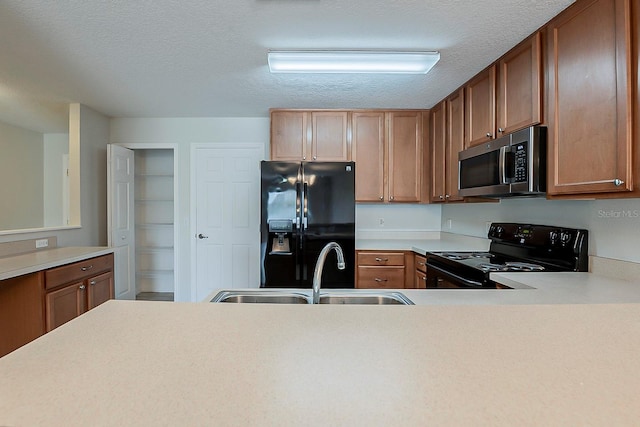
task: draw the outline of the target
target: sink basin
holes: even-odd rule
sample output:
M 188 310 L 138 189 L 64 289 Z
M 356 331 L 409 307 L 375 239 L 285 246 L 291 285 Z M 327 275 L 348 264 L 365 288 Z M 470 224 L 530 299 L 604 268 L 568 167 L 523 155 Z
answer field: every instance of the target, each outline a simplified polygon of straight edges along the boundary
M 348 304 L 371 305 L 413 305 L 413 302 L 407 298 L 403 294 L 396 292 L 391 293 L 374 293 L 368 294 L 360 293 L 320 294 L 319 304 Z
M 309 304 L 309 297 L 303 294 L 265 291 L 222 291 L 214 296 L 211 302 L 234 303 L 259 303 L 282 304 Z
M 295 292 L 285 291 L 259 290 L 224 290 L 215 295 L 211 302 L 220 303 L 256 303 L 279 304 L 311 304 L 311 290 L 299 290 Z M 341 290 L 332 292 L 321 292 L 320 297 L 319 304 L 369 305 L 413 305 L 413 302 L 400 292 L 347 290 Z

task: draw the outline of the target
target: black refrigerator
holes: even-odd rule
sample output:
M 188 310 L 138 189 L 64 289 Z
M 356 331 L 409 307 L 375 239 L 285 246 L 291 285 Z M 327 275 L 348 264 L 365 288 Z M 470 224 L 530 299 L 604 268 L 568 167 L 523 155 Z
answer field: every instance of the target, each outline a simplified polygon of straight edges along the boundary
M 322 280 L 322 288 L 354 288 L 355 238 L 355 162 L 295 162 L 261 161 L 261 287 L 298 288 L 311 288 L 315 266 L 321 250 L 329 242 L 336 241 L 343 250 L 346 266 L 345 270 L 338 270 L 335 251 L 330 252 L 324 265 Z

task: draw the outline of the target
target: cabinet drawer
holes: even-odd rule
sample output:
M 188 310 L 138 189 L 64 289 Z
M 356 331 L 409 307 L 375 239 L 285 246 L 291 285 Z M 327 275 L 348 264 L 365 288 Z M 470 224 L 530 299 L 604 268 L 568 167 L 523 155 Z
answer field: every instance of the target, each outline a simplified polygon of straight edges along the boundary
M 404 257 L 404 253 L 400 253 L 370 252 L 365 253 L 359 252 L 357 264 L 360 266 L 362 265 L 367 266 L 375 266 L 379 265 L 384 266 L 405 266 Z
M 416 254 L 415 257 L 415 266 L 416 270 L 426 273 L 426 257 Z
M 78 262 L 50 269 L 45 272 L 45 289 L 49 290 L 64 284 L 82 279 L 113 268 L 113 255 L 110 254 L 85 260 Z
M 404 267 L 376 267 L 358 266 L 358 288 L 405 288 L 405 271 Z

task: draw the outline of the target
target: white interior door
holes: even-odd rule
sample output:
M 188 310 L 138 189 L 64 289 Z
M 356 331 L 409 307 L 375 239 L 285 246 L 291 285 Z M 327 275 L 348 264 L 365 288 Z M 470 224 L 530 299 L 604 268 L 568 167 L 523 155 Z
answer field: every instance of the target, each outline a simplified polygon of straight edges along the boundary
M 195 158 L 196 216 L 195 222 L 196 256 L 196 281 L 195 300 L 200 301 L 215 289 L 224 288 L 236 288 L 259 287 L 260 205 L 260 161 L 263 155 L 263 148 L 196 148 Z
M 134 151 L 120 146 L 109 144 L 107 147 L 108 169 L 108 244 L 115 249 L 114 254 L 114 274 L 115 298 L 120 299 L 135 299 L 136 295 L 135 276 L 135 223 L 134 200 Z

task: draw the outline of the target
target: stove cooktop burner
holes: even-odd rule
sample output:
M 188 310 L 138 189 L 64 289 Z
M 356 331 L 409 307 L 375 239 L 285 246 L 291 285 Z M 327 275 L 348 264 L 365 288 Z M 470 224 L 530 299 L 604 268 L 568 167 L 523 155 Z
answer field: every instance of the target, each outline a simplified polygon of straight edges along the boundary
M 439 254 L 447 259 L 454 260 L 463 260 L 473 258 L 489 258 L 493 257 L 493 254 L 486 252 L 443 252 Z

